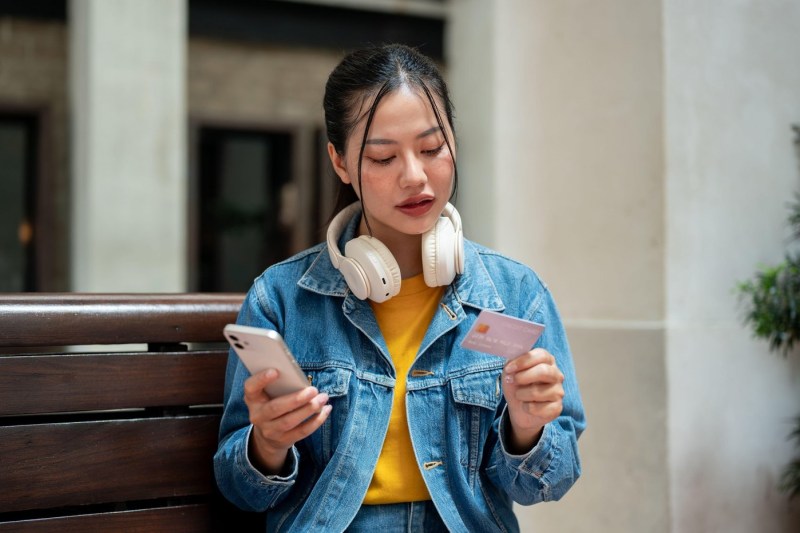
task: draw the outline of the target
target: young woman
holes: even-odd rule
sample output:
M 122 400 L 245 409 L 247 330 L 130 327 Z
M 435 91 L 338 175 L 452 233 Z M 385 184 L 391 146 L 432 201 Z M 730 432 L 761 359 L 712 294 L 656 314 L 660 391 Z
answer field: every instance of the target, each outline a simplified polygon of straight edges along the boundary
M 456 157 L 452 107 L 445 82 L 430 59 L 405 46 L 387 45 L 350 53 L 329 76 L 324 101 L 330 159 L 348 200 L 330 225 L 327 241 L 266 270 L 254 283 L 242 307 L 238 323 L 278 330 L 310 380 L 305 390 L 270 399 L 263 388 L 280 377 L 272 368 L 251 377 L 234 354 L 230 357 L 215 472 L 221 492 L 241 509 L 267 512 L 268 531 L 519 531 L 511 501 L 523 504 L 559 499 L 581 474 L 576 440 L 586 425 L 570 352 L 556 307 L 546 287 L 528 267 L 462 238 L 459 213 L 448 203 L 456 188 Z M 510 360 L 462 348 L 461 342 L 483 308 L 546 325 L 534 349 Z

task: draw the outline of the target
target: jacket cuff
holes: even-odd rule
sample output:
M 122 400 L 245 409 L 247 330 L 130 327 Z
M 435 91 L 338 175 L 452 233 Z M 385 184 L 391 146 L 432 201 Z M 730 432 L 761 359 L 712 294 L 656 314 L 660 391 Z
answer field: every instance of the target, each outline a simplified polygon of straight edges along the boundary
M 547 470 L 556 454 L 558 447 L 558 433 L 553 426 L 553 422 L 547 423 L 543 428 L 537 443 L 527 452 L 521 455 L 509 453 L 507 444 L 506 427 L 510 422 L 507 404 L 504 408 L 499 426 L 499 434 L 500 448 L 507 464 L 513 468 L 532 475 L 537 478 L 541 478 Z
M 266 486 L 272 486 L 279 485 L 288 486 L 293 484 L 298 474 L 299 456 L 298 452 L 295 446 L 291 447 L 290 452 L 287 457 L 288 465 L 284 468 L 290 472 L 286 476 L 276 475 L 265 475 L 258 470 L 251 462 L 249 458 L 250 452 L 250 435 L 253 429 L 253 425 L 250 425 L 244 437 L 244 452 L 237 460 L 238 465 L 247 482 L 255 485 Z

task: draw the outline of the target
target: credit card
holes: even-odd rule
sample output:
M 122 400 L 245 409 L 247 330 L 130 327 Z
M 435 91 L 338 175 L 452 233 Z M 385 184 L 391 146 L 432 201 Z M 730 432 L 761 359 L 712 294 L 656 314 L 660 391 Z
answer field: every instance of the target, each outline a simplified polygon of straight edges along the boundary
M 461 346 L 468 349 L 512 359 L 530 350 L 538 339 L 544 330 L 544 325 L 484 309 L 480 314 L 462 342 Z

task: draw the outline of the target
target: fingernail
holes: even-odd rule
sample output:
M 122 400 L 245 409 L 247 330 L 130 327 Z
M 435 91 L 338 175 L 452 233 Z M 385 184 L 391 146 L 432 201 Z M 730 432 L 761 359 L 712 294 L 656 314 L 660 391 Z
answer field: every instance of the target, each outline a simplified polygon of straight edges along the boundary
M 514 382 L 514 378 L 513 374 L 506 374 L 504 377 L 504 382 L 508 384 L 512 384 Z
M 266 377 L 270 377 L 270 378 L 275 376 L 277 372 L 274 368 L 269 368 L 264 372 L 264 376 Z
M 505 372 L 508 374 L 512 374 L 517 371 L 517 364 L 514 362 L 510 362 L 505 368 Z
M 327 393 L 322 393 L 317 397 L 317 401 L 318 401 L 320 406 L 327 404 L 329 397 Z
M 326 416 L 332 411 L 332 405 L 326 405 L 322 410 L 322 414 Z
M 307 388 L 303 390 L 301 396 L 300 395 L 301 400 L 306 401 L 308 401 L 314 398 L 318 393 L 318 391 L 313 387 L 307 387 Z

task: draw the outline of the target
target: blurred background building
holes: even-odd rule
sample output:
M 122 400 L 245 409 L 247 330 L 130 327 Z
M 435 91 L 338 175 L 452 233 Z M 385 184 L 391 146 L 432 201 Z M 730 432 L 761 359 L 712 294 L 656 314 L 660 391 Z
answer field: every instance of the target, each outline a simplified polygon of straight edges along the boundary
M 243 291 L 265 266 L 320 240 L 329 212 L 333 182 L 326 158 L 321 100 L 326 77 L 347 49 L 369 42 L 399 41 L 414 45 L 440 62 L 453 91 L 459 141 L 459 205 L 467 236 L 533 266 L 551 287 L 568 328 L 590 426 L 580 442 L 585 475 L 561 502 L 517 509 L 525 532 L 772 532 L 800 530 L 800 507 L 775 489 L 782 469 L 796 452 L 787 437 L 799 408 L 800 362 L 774 356 L 743 327 L 734 287 L 759 265 L 779 262 L 789 240 L 786 205 L 799 186 L 790 125 L 800 122 L 800 3 L 789 0 L 495 0 L 29 0 L 0 2 L 0 291 L 180 292 L 185 291 Z

